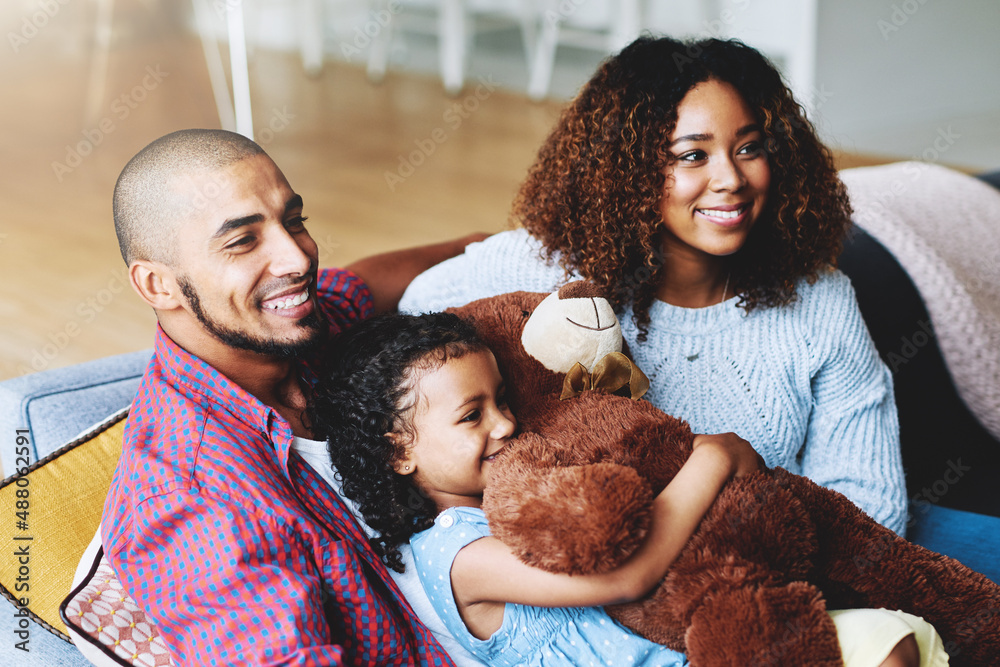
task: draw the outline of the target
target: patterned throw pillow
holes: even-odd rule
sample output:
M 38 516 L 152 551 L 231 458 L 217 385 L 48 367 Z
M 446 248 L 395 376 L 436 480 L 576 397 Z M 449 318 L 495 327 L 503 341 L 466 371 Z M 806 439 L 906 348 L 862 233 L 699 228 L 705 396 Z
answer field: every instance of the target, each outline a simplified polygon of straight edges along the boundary
M 86 658 L 97 666 L 155 666 L 172 664 L 166 646 L 156 629 L 123 590 L 104 557 L 100 542 L 100 520 L 113 472 L 120 456 L 123 433 L 128 412 L 127 407 L 102 421 L 47 457 L 28 466 L 28 462 L 0 484 L 0 513 L 16 519 L 4 548 L 14 554 L 19 548 L 30 553 L 29 570 L 22 570 L 17 558 L 0 559 L 0 593 L 26 612 L 26 616 L 68 642 L 72 641 Z M 30 595 L 20 585 L 30 577 Z M 30 432 L 18 432 L 18 437 L 30 438 Z
M 90 661 L 99 667 L 117 665 L 144 667 L 159 667 L 173 664 L 164 641 L 152 622 L 124 590 L 104 556 L 99 529 L 81 561 L 73 590 L 60 607 L 60 614 L 75 644 Z

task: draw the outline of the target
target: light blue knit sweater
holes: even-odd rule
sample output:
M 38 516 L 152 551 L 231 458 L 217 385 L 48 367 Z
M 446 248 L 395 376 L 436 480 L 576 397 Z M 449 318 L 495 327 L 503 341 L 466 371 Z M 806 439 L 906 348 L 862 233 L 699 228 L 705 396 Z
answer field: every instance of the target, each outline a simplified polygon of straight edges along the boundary
M 652 381 L 646 398 L 665 412 L 686 419 L 696 433 L 735 432 L 753 444 L 769 466 L 781 466 L 843 493 L 877 521 L 902 535 L 906 521 L 906 496 L 891 375 L 878 356 L 858 308 L 849 278 L 832 270 L 811 286 L 803 280 L 797 287 L 799 298 L 790 306 L 757 310 L 748 315 L 736 305 L 736 297 L 713 307 L 689 309 L 654 301 L 647 341 L 639 344 L 630 309 L 621 314 L 622 330 L 632 356 Z M 542 261 L 540 243 L 522 230 L 501 233 L 468 247 L 465 253 L 428 270 L 413 281 L 401 300 L 400 311 L 433 312 L 484 297 L 517 290 L 549 292 L 568 280 L 562 268 Z

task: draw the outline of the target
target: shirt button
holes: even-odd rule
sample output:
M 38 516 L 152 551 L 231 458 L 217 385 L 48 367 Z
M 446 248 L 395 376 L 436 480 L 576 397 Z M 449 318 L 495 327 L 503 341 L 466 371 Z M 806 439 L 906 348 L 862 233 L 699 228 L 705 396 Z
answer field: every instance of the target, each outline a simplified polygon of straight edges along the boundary
M 442 527 L 447 528 L 451 527 L 454 523 L 454 518 L 450 515 L 446 514 L 440 517 L 439 522 Z

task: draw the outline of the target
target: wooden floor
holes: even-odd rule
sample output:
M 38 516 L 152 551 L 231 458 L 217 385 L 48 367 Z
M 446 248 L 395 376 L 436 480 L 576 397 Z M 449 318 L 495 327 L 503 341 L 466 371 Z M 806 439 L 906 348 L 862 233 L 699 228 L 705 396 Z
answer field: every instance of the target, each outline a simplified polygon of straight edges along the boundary
M 141 16 L 123 30 L 116 24 L 117 39 L 110 55 L 105 94 L 95 118 L 85 119 L 89 51 L 72 49 L 55 25 L 2 56 L 0 122 L 3 160 L 0 195 L 4 213 L 0 227 L 0 380 L 151 346 L 154 317 L 127 286 L 113 228 L 110 203 L 114 181 L 125 162 L 146 143 L 167 132 L 187 127 L 219 127 L 200 42 L 176 28 Z M 453 237 L 475 230 L 496 231 L 507 227 L 510 201 L 537 148 L 558 114 L 558 103 L 532 104 L 523 95 L 471 85 L 456 98 L 446 97 L 437 78 L 392 74 L 379 86 L 370 85 L 360 68 L 330 61 L 319 78 L 307 78 L 297 57 L 258 50 L 253 55 L 251 81 L 257 138 L 304 197 L 311 230 L 320 245 L 322 265 L 341 265 L 370 253 Z M 881 160 L 840 155 L 841 166 L 876 163 Z M 62 11 L 75 11 L 71 2 Z

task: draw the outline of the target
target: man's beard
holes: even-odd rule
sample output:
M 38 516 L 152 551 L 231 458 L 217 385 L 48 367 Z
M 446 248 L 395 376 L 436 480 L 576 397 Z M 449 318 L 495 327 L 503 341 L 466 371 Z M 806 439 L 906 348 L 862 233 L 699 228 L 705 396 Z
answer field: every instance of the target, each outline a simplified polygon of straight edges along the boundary
M 213 320 L 202 308 L 199 296 L 192 283 L 185 278 L 179 276 L 177 280 L 181 290 L 198 320 L 212 336 L 221 342 L 231 347 L 281 359 L 296 359 L 301 358 L 316 348 L 322 339 L 323 323 L 317 307 L 297 323 L 300 328 L 312 331 L 311 335 L 304 339 L 296 342 L 286 342 L 255 337 L 244 332 L 231 329 Z

